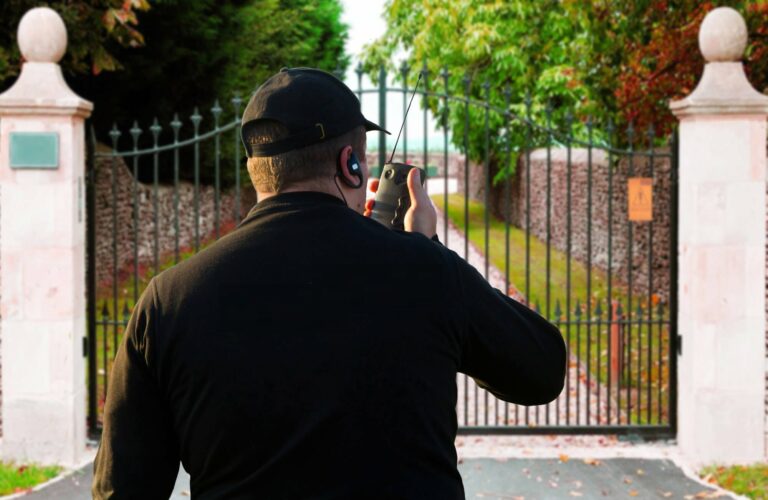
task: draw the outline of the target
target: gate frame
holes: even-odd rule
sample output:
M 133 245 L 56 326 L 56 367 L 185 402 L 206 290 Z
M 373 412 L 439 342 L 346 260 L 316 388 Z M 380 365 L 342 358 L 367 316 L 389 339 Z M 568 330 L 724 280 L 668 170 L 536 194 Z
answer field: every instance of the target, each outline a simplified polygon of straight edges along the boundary
M 447 106 L 464 104 L 466 119 L 468 124 L 470 105 L 482 108 L 486 111 L 485 130 L 486 145 L 484 158 L 485 192 L 485 255 L 488 255 L 489 229 L 488 195 L 490 191 L 488 114 L 494 111 L 505 117 L 508 128 L 514 120 L 528 130 L 528 143 L 524 150 L 526 166 L 530 170 L 531 136 L 534 130 L 550 137 L 546 149 L 551 150 L 553 138 L 566 139 L 568 146 L 578 145 L 590 149 L 589 167 L 591 172 L 591 150 L 602 149 L 612 155 L 633 157 L 638 156 L 669 157 L 671 161 L 670 170 L 670 264 L 669 321 L 667 325 L 669 338 L 668 423 L 663 425 L 649 425 L 631 424 L 624 425 L 462 426 L 458 429 L 459 434 L 616 434 L 630 438 L 657 439 L 674 438 L 677 433 L 677 356 L 680 346 L 677 331 L 677 262 L 678 218 L 677 195 L 678 144 L 675 132 L 672 137 L 670 154 L 621 149 L 593 142 L 591 131 L 587 141 L 573 137 L 570 133 L 564 137 L 561 130 L 537 124 L 531 118 L 531 99 L 526 99 L 527 116 L 518 116 L 511 112 L 509 89 L 505 89 L 507 109 L 491 105 L 488 98 L 488 83 L 484 84 L 486 100 L 472 99 L 470 83 L 467 79 L 465 96 L 453 96 L 448 93 L 448 71 L 444 69 L 441 73 L 445 86 L 445 92 L 429 91 L 428 72 L 423 71 L 424 87 L 414 92 L 424 98 L 433 98 Z M 100 325 L 107 335 L 107 328 L 112 326 L 116 340 L 118 327 L 127 325 L 127 316 L 121 321 L 117 320 L 117 283 L 114 279 L 113 319 L 98 321 L 97 316 L 95 257 L 96 242 L 95 227 L 95 158 L 112 158 L 114 175 L 115 162 L 118 157 L 136 159 L 142 156 L 154 156 L 156 168 L 159 153 L 177 152 L 184 147 L 191 146 L 195 148 L 195 185 L 197 190 L 200 165 L 199 145 L 203 141 L 212 139 L 216 140 L 216 180 L 218 204 L 219 142 L 223 134 L 234 131 L 237 152 L 235 160 L 237 208 L 238 215 L 240 191 L 239 167 L 244 151 L 239 139 L 239 111 L 242 100 L 236 96 L 231 100 L 235 113 L 232 121 L 219 125 L 219 117 L 222 110 L 217 101 L 211 111 L 214 118 L 214 126 L 210 131 L 200 134 L 199 129 L 201 117 L 196 108 L 190 119 L 194 125 L 194 134 L 190 139 L 179 140 L 180 123 L 176 115 L 171 123 L 174 134 L 174 142 L 163 145 L 158 144 L 159 125 L 157 119 L 150 129 L 154 135 L 153 148 L 138 149 L 138 136 L 143 132 L 135 122 L 131 131 L 134 146 L 132 150 L 118 151 L 117 142 L 120 132 L 115 125 L 110 133 L 113 142 L 111 153 L 102 153 L 95 150 L 95 135 L 92 130 L 89 138 L 87 182 L 87 239 L 88 265 L 87 269 L 88 321 L 88 420 L 90 432 L 99 433 L 98 415 L 97 366 L 97 330 Z M 357 66 L 358 86 L 355 92 L 361 101 L 364 94 L 377 94 L 379 101 L 379 124 L 386 126 L 387 93 L 403 94 L 403 111 L 411 91 L 407 86 L 408 67 L 401 67 L 402 87 L 388 86 L 385 68 L 380 68 L 377 88 L 364 89 L 361 85 L 363 70 Z M 465 154 L 464 171 L 465 228 L 469 228 L 469 158 Z M 527 218 L 526 293 L 530 286 L 530 196 L 527 195 Z M 443 130 L 444 141 L 445 191 L 447 195 L 448 169 L 448 128 Z M 384 135 L 380 133 L 378 153 L 380 165 L 386 161 L 387 150 Z M 429 110 L 424 107 L 424 161 L 426 166 L 428 151 L 427 117 Z M 404 128 L 402 154 L 408 156 L 407 123 Z M 463 151 L 468 149 L 468 126 L 464 126 Z M 509 263 L 509 221 L 507 221 L 506 263 Z M 116 222 L 113 217 L 113 248 L 116 243 Z M 468 253 L 469 237 L 465 241 L 465 258 Z M 512 157 L 507 140 L 507 162 Z M 506 286 L 509 291 L 509 273 L 505 272 Z M 578 319 L 579 324 L 594 325 L 592 319 L 583 323 Z M 175 165 L 178 176 L 178 155 L 175 154 Z M 485 275 L 487 279 L 489 263 L 486 258 Z M 444 225 L 447 234 L 448 222 L 446 215 Z M 196 249 L 199 245 L 199 234 L 196 234 Z M 598 328 L 605 322 L 598 318 Z M 510 179 L 506 179 L 508 196 Z M 177 258 L 178 262 L 178 233 L 177 229 Z M 154 262 L 157 266 L 157 248 Z M 104 310 L 109 312 L 105 301 Z M 548 208 L 552 201 L 548 197 Z M 134 187 L 138 180 L 134 177 Z M 446 209 L 448 199 L 445 195 Z M 105 372 L 105 384 L 108 376 Z

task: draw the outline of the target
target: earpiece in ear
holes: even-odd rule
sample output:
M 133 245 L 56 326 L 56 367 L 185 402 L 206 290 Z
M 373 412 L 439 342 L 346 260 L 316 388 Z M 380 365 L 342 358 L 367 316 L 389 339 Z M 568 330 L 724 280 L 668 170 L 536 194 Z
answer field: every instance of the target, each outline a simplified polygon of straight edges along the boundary
M 363 177 L 360 166 L 359 161 L 354 153 L 355 152 L 351 152 L 349 157 L 347 161 L 347 166 L 349 171 L 351 175 L 355 176 L 358 180 L 358 184 L 353 184 L 347 179 L 342 175 L 342 179 L 348 186 L 356 189 L 361 187 L 363 183 Z

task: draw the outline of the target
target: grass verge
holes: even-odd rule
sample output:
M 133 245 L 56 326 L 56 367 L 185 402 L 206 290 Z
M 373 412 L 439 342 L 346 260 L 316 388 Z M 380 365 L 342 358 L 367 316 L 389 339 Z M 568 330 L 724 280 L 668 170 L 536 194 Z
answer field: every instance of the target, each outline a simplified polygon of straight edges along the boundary
M 728 467 L 715 465 L 706 467 L 701 470 L 699 474 L 705 481 L 715 484 L 723 488 L 755 500 L 768 500 L 768 463 L 756 463 L 758 464 L 732 466 Z
M 42 466 L 35 464 L 22 465 L 6 462 L 0 462 L 0 495 L 5 495 L 27 491 L 37 485 L 47 481 L 58 475 L 63 469 L 58 466 Z

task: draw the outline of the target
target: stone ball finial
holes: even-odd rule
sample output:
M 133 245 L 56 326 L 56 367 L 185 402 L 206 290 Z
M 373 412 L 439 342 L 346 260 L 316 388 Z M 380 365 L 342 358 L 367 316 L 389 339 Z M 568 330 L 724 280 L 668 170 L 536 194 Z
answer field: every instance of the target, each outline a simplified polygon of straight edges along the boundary
M 718 7 L 709 12 L 704 18 L 699 31 L 699 47 L 704 57 L 707 62 L 735 62 L 741 60 L 746 47 L 748 38 L 746 23 L 739 12 L 729 7 Z
M 51 8 L 45 7 L 37 7 L 29 10 L 25 13 L 20 22 L 17 35 L 19 48 L 26 61 L 37 62 L 58 63 L 65 53 L 67 46 L 67 32 L 65 24 L 59 14 Z

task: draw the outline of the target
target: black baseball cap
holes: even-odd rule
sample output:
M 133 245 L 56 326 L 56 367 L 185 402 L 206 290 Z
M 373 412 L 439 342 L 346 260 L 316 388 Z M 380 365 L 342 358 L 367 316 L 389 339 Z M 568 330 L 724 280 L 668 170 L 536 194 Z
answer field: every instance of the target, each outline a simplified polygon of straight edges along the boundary
M 360 102 L 355 94 L 340 80 L 330 73 L 318 69 L 302 67 L 298 68 L 285 68 L 265 81 L 254 93 L 244 111 L 242 119 L 241 136 L 249 157 L 268 157 L 304 147 L 344 134 L 357 126 L 365 126 L 366 131 L 377 130 L 390 134 L 385 129 L 367 119 L 362 115 Z M 270 143 L 256 144 L 252 142 L 252 125 L 262 120 L 274 120 L 286 127 L 291 132 L 289 136 Z

